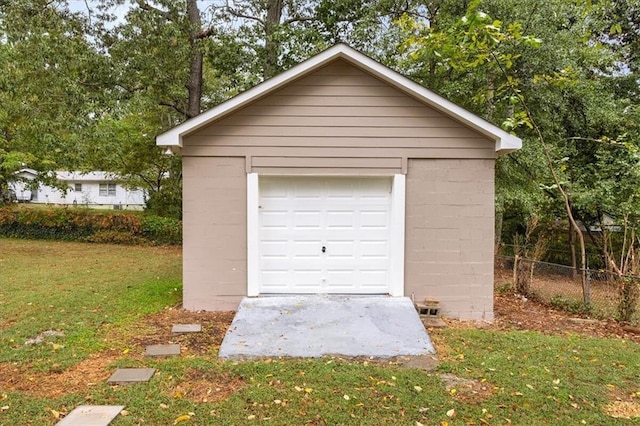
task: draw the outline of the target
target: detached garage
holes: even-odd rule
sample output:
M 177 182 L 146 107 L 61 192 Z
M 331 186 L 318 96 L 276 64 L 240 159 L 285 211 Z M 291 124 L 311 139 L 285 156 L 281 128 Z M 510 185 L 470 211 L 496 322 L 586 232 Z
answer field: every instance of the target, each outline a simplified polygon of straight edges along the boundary
M 183 266 L 184 308 L 195 310 L 235 310 L 243 297 L 279 294 L 384 294 L 438 300 L 445 315 L 462 319 L 493 320 L 494 158 L 520 148 L 522 141 L 349 47 L 339 44 L 157 137 L 157 144 L 181 152 L 183 159 L 184 262 Z

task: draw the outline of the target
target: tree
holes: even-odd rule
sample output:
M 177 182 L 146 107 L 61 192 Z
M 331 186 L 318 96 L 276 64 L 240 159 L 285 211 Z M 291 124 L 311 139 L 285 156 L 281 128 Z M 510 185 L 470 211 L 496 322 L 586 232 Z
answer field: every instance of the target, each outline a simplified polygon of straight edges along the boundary
M 84 162 L 77 147 L 95 115 L 100 113 L 100 100 L 102 95 L 92 84 L 102 67 L 103 59 L 85 38 L 86 22 L 82 16 L 70 13 L 63 3 L 40 0 L 23 0 L 0 3 L 0 122 L 0 193 L 6 193 L 7 185 L 19 168 L 32 167 L 44 173 L 39 174 L 40 181 L 52 177 L 46 172 L 59 168 L 73 168 Z

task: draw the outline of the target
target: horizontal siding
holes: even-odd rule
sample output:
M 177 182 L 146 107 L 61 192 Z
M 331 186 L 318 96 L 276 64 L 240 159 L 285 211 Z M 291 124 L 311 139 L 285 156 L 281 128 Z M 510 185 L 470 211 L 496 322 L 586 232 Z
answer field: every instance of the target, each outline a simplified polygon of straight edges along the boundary
M 324 157 L 251 157 L 251 163 L 253 167 L 299 167 L 303 168 L 308 167 L 315 168 L 319 167 L 326 168 L 336 167 L 337 168 L 367 168 L 400 169 L 403 161 L 399 158 L 374 158 L 340 157 L 336 158 Z
M 338 158 L 342 157 L 375 158 L 384 158 L 388 157 L 401 158 L 472 158 L 495 159 L 495 150 L 488 148 L 441 148 L 437 147 L 431 148 L 365 148 L 323 147 L 306 147 L 250 146 L 216 146 L 204 145 L 200 146 L 188 145 L 182 151 L 182 156 L 239 156 L 308 157 L 327 157 Z
M 320 105 L 282 105 L 274 106 L 261 104 L 259 105 L 251 105 L 237 112 L 234 117 L 250 116 L 253 121 L 258 117 L 296 117 L 296 121 L 300 117 L 314 117 L 347 118 L 354 117 L 358 118 L 367 117 L 421 117 L 428 118 L 435 117 L 437 118 L 442 116 L 435 110 L 417 105 L 401 106 L 382 106 L 376 105 L 372 106 Z M 227 120 L 232 121 L 230 116 Z
M 355 164 L 353 158 L 391 158 L 395 159 L 420 158 L 495 158 L 494 143 L 471 129 L 414 99 L 384 82 L 343 61 L 339 61 L 322 68 L 226 117 L 185 138 L 183 156 L 230 156 L 269 157 L 280 160 L 280 164 L 251 164 L 255 169 L 296 167 L 296 162 L 308 157 L 336 158 L 341 157 L 351 158 L 344 167 Z M 317 166 L 331 169 L 334 165 Z
M 386 148 L 395 150 L 409 148 L 437 148 L 450 149 L 457 148 L 493 150 L 493 145 L 488 145 L 484 139 L 478 137 L 468 138 L 452 138 L 424 137 L 420 138 L 402 137 L 385 138 L 363 137 L 343 137 L 339 138 L 313 137 L 305 137 L 303 141 L 298 137 L 264 136 L 257 138 L 248 138 L 240 136 L 220 136 L 216 137 L 206 136 L 190 137 L 188 147 L 209 146 L 213 148 L 236 147 L 254 147 L 258 149 L 270 147 L 280 147 L 301 148 L 306 146 L 316 148 Z
M 304 137 L 310 136 L 330 138 L 343 137 L 371 137 L 383 138 L 402 137 L 419 138 L 423 137 L 454 138 L 462 137 L 467 138 L 475 137 L 477 133 L 463 127 L 451 128 L 434 127 L 430 128 L 418 127 L 392 127 L 388 125 L 376 127 L 362 126 L 339 127 L 329 126 L 300 126 L 294 125 L 286 126 L 218 125 L 208 129 L 204 136 L 234 136 L 257 137 L 263 136 Z
M 316 127 L 361 129 L 361 127 L 374 128 L 389 128 L 398 129 L 409 127 L 419 129 L 442 128 L 451 128 L 460 129 L 459 124 L 452 119 L 440 117 L 421 117 L 387 116 L 382 120 L 376 116 L 357 116 L 357 126 L 354 127 L 354 117 L 334 116 L 285 116 L 267 115 L 269 116 L 255 115 L 253 116 L 239 116 L 231 117 L 225 120 L 224 126 L 216 126 L 220 128 L 247 127 L 248 121 L 251 127 L 293 128 L 298 127 L 309 129 Z

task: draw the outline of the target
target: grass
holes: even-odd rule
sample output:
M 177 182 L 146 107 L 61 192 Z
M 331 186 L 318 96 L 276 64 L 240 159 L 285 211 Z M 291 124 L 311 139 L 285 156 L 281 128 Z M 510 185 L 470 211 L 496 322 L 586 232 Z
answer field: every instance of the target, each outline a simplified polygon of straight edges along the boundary
M 611 418 L 604 409 L 617 399 L 637 404 L 640 400 L 640 345 L 618 339 L 590 338 L 573 335 L 554 336 L 524 331 L 504 331 L 455 328 L 432 332 L 442 362 L 435 371 L 427 372 L 389 364 L 326 358 L 315 360 L 269 360 L 239 363 L 218 361 L 213 352 L 156 360 L 134 357 L 122 351 L 141 317 L 178 303 L 180 292 L 180 254 L 176 249 L 146 248 L 0 239 L 0 425 L 32 424 L 39 425 L 56 424 L 56 413 L 66 413 L 81 403 L 126 405 L 126 415 L 119 416 L 111 425 L 168 425 L 177 424 L 362 425 L 477 425 L 640 424 L 640 417 L 630 420 Z M 3 368 L 20 368 L 33 374 L 36 387 L 41 374 L 61 374 L 94 355 L 114 348 L 110 371 L 117 366 L 150 366 L 160 370 L 149 383 L 125 387 L 112 387 L 101 381 L 83 391 L 37 396 L 29 392 L 4 389 Z M 25 346 L 23 341 L 49 329 L 65 331 L 65 335 L 35 346 Z
M 108 245 L 0 239 L 0 350 L 0 361 L 36 362 L 45 372 L 53 365 L 64 368 L 76 363 L 90 354 L 104 349 L 103 338 L 106 330 L 113 326 L 125 326 L 141 316 L 179 302 L 181 293 L 181 260 L 179 249 L 131 247 Z M 51 339 L 51 343 L 64 342 L 64 349 L 51 345 L 24 345 L 25 341 L 47 330 L 62 330 L 65 334 L 64 339 Z

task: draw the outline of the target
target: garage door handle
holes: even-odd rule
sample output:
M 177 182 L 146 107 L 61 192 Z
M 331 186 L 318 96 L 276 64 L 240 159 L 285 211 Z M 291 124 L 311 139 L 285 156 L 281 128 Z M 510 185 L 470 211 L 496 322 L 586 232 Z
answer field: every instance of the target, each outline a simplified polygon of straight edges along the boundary
M 325 253 L 326 252 L 326 248 L 324 245 L 322 248 L 322 252 Z

